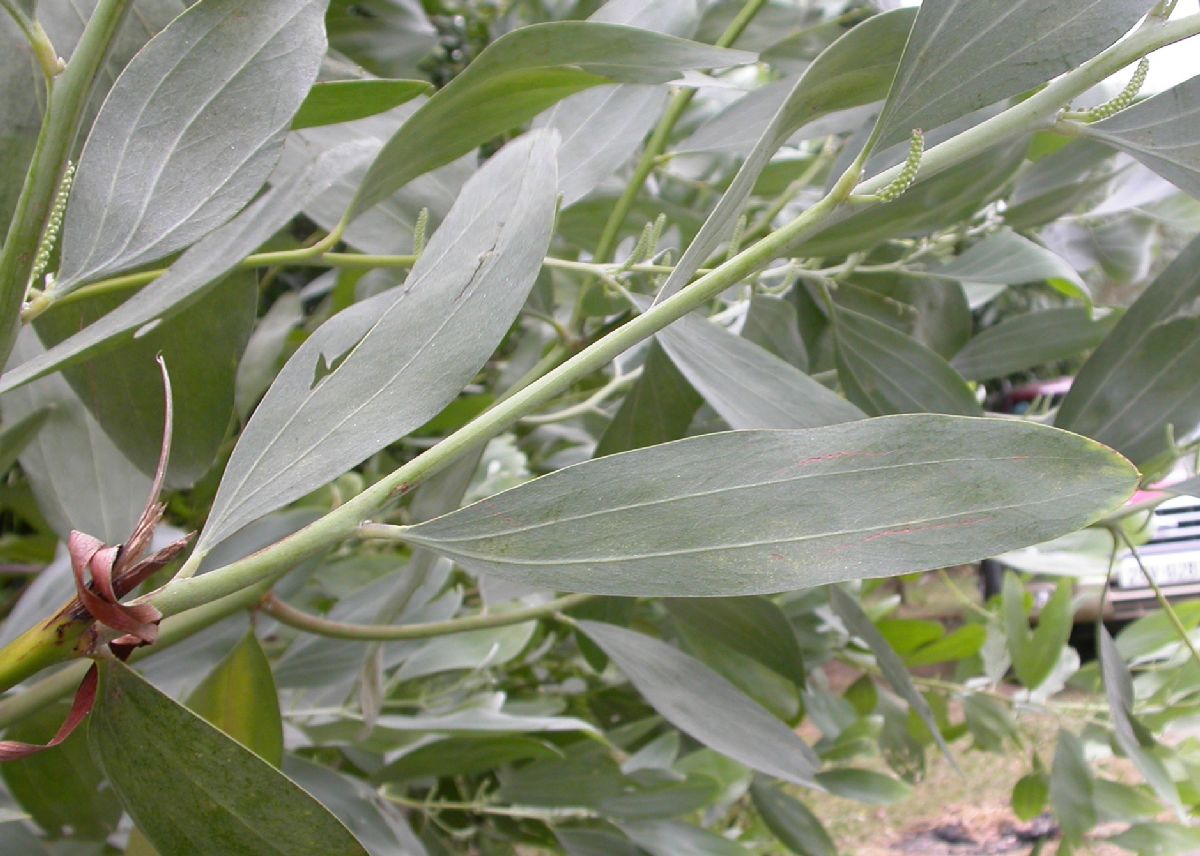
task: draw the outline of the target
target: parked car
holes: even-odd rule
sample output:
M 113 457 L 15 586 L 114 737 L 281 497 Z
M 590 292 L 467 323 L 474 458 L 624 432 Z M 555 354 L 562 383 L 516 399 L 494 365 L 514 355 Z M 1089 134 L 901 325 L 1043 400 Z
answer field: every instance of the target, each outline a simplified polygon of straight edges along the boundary
M 1125 524 L 1141 560 L 1123 545 L 1112 559 L 1112 537 L 1103 530 L 1084 530 L 1049 543 L 1032 546 L 983 561 L 979 569 L 984 598 L 1000 593 L 1004 573 L 1014 569 L 1034 576 L 1030 588 L 1036 609 L 1048 600 L 1061 576 L 1076 577 L 1076 623 L 1093 622 L 1097 617 L 1118 622 L 1136 619 L 1158 608 L 1157 596 L 1145 576 L 1149 573 L 1170 601 L 1200 598 L 1200 498 L 1171 491 L 1171 487 L 1192 475 L 1183 467 L 1179 467 L 1149 489 L 1136 492 L 1126 507 L 1132 512 Z M 987 402 L 995 411 L 1019 414 L 1050 411 L 1070 389 L 1070 377 L 1009 388 Z

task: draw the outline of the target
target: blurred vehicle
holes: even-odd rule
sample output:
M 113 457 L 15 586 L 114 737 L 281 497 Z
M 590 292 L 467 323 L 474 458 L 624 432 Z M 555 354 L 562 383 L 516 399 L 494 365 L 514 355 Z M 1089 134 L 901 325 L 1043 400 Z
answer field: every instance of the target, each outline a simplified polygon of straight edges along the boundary
M 1017 550 L 980 562 L 981 585 L 985 599 L 1001 592 L 1004 573 L 1014 569 L 1034 576 L 1029 586 L 1037 610 L 1048 600 L 1061 576 L 1075 577 L 1076 622 L 1135 620 L 1158 608 L 1157 595 L 1145 575 L 1150 574 L 1169 601 L 1200 598 L 1200 499 L 1170 489 L 1192 476 L 1185 467 L 1179 466 L 1151 488 L 1137 491 L 1127 504 L 1126 533 L 1136 547 L 1137 555 L 1122 545 L 1113 557 L 1113 537 L 1104 530 L 1083 530 L 1057 540 Z M 1070 377 L 1009 388 L 988 400 L 989 408 L 998 412 L 1035 416 L 1050 411 L 1070 389 Z

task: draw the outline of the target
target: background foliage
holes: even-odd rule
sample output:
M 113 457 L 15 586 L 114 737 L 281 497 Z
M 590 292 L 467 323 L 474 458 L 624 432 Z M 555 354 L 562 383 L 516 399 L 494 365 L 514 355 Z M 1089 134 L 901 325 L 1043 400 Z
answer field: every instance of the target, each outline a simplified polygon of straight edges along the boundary
M 699 854 L 855 852 L 824 827 L 825 793 L 874 807 L 908 800 L 936 754 L 996 753 L 1029 759 L 1010 801 L 1020 820 L 1053 815 L 1062 854 L 1101 840 L 1137 853 L 1187 853 L 1199 847 L 1200 755 L 1188 731 L 1200 686 L 1194 601 L 1097 635 L 1094 661 L 1071 644 L 1076 591 L 1068 574 L 1050 591 L 1009 573 L 1000 594 L 982 603 L 941 570 L 1066 536 L 1100 556 L 1144 535 L 1123 503 L 1191 456 L 1199 432 L 1200 77 L 1148 97 L 1126 83 L 1144 54 L 1200 33 L 1200 21 L 1151 0 L 1013 0 L 999 16 L 993 3 L 655 0 L 423 3 L 412 0 L 0 0 L 0 154 L 9 168 L 0 184 L 0 411 L 1 728 L 0 854 Z M 934 570 L 957 601 L 948 622 L 916 615 L 895 576 Z M 1066 398 L 1016 419 L 987 416 L 1015 385 L 1073 376 Z M 1021 722 L 1049 711 L 1064 724 L 1052 743 L 1028 743 Z M 37 755 L 20 744 L 44 744 L 90 709 L 85 727 Z M 165 413 L 157 354 L 169 369 L 173 418 Z M 1125 757 L 1137 776 L 1112 777 L 1104 760 Z

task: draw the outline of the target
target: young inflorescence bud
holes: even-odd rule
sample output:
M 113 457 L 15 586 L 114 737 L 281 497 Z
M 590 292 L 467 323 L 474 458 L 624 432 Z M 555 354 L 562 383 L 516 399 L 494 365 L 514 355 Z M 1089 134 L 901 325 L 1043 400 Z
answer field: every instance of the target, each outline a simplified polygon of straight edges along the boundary
M 429 217 L 429 211 L 427 207 L 423 207 L 420 211 L 414 225 L 413 252 L 413 256 L 420 256 L 424 250 L 426 242 L 426 235 Z
M 902 170 L 895 180 L 879 191 L 876 195 L 878 199 L 885 202 L 895 200 L 906 192 L 914 182 L 917 176 L 924 149 L 924 137 L 921 129 L 913 129 L 910 139 L 909 152 Z
M 1086 112 L 1086 118 L 1094 121 L 1107 118 L 1131 105 L 1145 82 L 1149 68 L 1149 58 L 1143 57 L 1139 62 L 1129 82 L 1119 94 L 1109 101 Z
M 41 239 L 39 243 L 30 277 L 30 285 L 34 286 L 39 282 L 47 267 L 61 227 L 75 171 L 74 162 L 68 161 L 61 180 Z

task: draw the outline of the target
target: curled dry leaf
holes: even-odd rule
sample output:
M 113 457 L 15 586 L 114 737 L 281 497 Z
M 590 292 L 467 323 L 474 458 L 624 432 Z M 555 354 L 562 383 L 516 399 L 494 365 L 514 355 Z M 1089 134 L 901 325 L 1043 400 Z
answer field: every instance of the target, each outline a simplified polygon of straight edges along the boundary
M 55 618 L 91 618 L 104 626 L 124 634 L 108 644 L 112 653 L 123 661 L 135 648 L 156 642 L 161 612 L 151 604 L 122 604 L 119 599 L 173 559 L 187 546 L 192 536 L 188 535 L 143 558 L 166 508 L 159 498 L 169 458 L 173 417 L 170 378 L 161 355 L 158 361 L 162 373 L 165 400 L 163 437 L 160 456 L 147 504 L 129 537 L 119 546 L 109 546 L 90 534 L 72 530 L 67 544 L 76 586 L 76 598 Z M 97 669 L 93 664 L 78 687 L 70 712 L 52 739 L 46 744 L 32 744 L 15 741 L 0 741 L 0 762 L 18 760 L 59 745 L 68 738 L 90 713 L 96 699 Z

